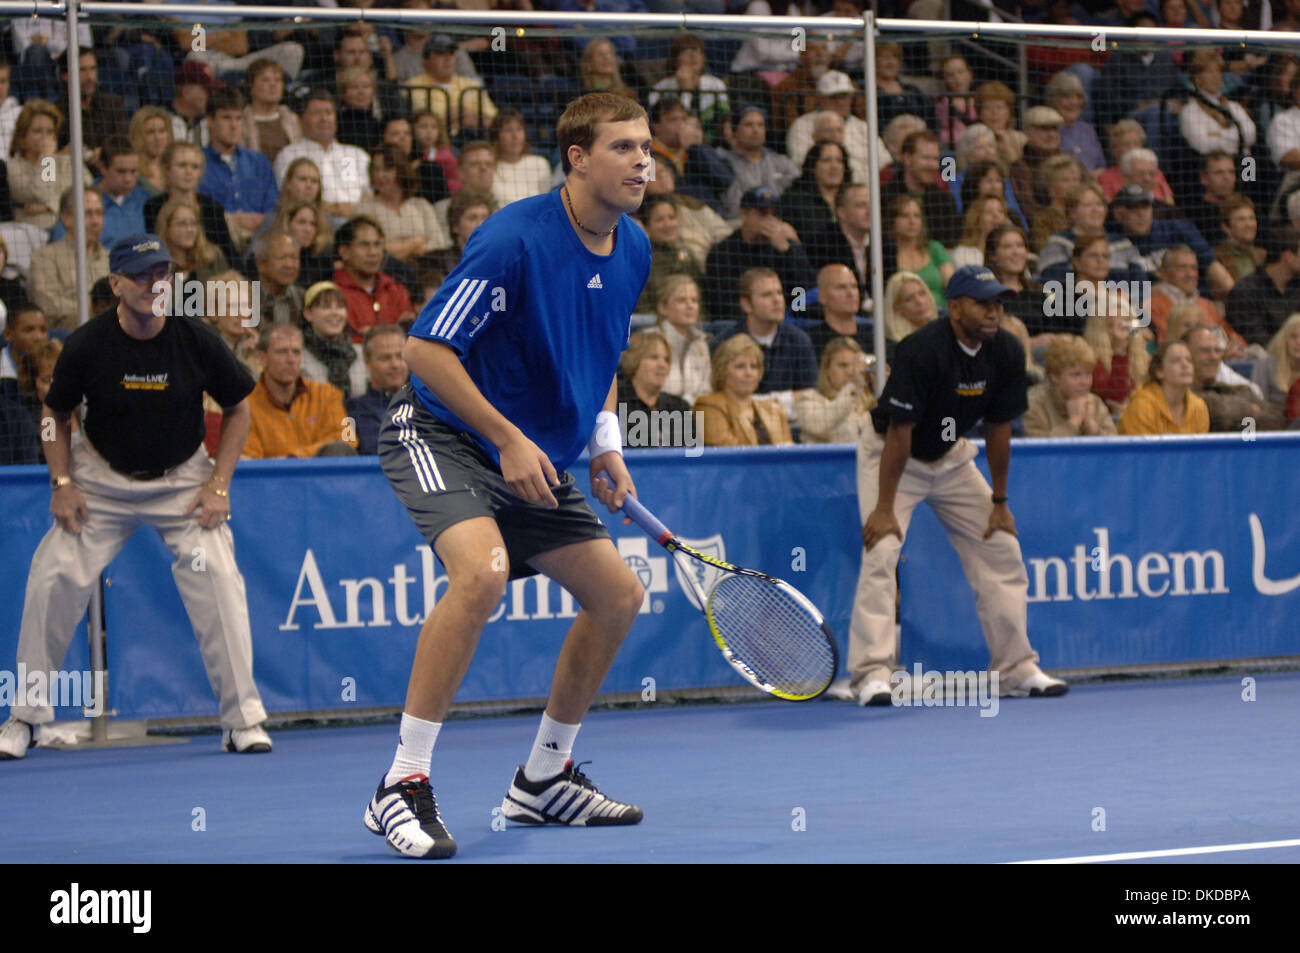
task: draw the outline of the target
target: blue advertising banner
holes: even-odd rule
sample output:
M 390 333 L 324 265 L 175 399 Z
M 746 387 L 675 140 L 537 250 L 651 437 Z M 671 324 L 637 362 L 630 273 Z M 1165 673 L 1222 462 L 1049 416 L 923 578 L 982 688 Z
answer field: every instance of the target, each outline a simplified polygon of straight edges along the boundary
M 1029 576 L 1029 635 L 1046 669 L 1068 669 L 1300 654 L 1300 530 L 1290 493 L 1300 436 L 1259 434 L 1254 441 L 1228 437 L 1015 442 L 1009 490 Z M 420 624 L 448 582 L 391 491 L 373 459 L 241 462 L 232 492 L 237 557 L 246 580 L 259 687 L 271 712 L 401 706 Z M 788 579 L 820 605 L 844 650 L 861 546 L 851 446 L 709 451 L 689 459 L 679 451 L 647 451 L 628 456 L 641 499 L 688 543 Z M 153 532 L 137 533 L 105 573 L 111 703 L 120 718 L 215 715 L 217 710 L 172 574 L 173 559 Z M 640 615 L 602 689 L 606 693 L 737 685 L 740 680 L 720 658 L 668 555 L 643 533 L 600 509 L 615 543 L 648 592 Z M 936 519 L 922 506 L 913 521 L 900 567 L 902 660 L 940 669 L 981 669 L 989 659 L 961 568 Z M 577 606 L 557 584 L 535 577 L 513 582 L 486 629 L 457 701 L 499 700 L 546 695 L 555 659 Z M 49 522 L 46 470 L 24 467 L 0 471 L 6 506 L 0 518 L 0 549 L 6 570 L 0 581 L 0 670 L 13 668 L 27 565 Z M 84 668 L 85 637 L 79 634 L 64 669 Z M 186 553 L 174 571 L 201 571 Z M 585 463 L 573 472 L 587 489 Z

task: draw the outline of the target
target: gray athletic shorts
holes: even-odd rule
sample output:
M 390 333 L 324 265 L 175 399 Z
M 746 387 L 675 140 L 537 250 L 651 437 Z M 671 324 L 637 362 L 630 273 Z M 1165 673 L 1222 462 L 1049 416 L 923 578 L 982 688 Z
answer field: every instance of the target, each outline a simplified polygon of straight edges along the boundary
M 567 471 L 560 475 L 561 485 L 551 489 L 559 505 L 554 509 L 527 502 L 510 491 L 498 466 L 470 435 L 449 426 L 424 408 L 408 384 L 396 395 L 385 414 L 379 433 L 378 454 L 383 472 L 424 538 L 432 547 L 440 534 L 452 525 L 471 518 L 488 517 L 495 520 L 506 547 L 512 579 L 533 575 L 538 571 L 527 564 L 530 559 L 563 546 L 592 539 L 609 538 L 609 533 Z

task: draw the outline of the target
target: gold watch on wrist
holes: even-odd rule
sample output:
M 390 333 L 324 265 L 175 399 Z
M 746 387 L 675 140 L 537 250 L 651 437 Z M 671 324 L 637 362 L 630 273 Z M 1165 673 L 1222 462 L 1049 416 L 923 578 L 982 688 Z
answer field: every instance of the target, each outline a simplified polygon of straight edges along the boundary
M 50 483 L 52 490 L 57 490 L 67 485 L 70 485 L 73 481 L 71 475 L 69 475 L 54 477 L 53 475 L 50 479 Z

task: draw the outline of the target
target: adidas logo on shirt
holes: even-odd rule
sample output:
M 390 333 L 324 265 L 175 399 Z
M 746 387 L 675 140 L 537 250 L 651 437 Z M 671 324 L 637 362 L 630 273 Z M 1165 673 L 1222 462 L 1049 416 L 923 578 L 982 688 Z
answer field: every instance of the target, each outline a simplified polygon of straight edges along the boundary
M 588 282 L 587 289 L 603 289 L 603 285 L 599 274 L 598 273 Z

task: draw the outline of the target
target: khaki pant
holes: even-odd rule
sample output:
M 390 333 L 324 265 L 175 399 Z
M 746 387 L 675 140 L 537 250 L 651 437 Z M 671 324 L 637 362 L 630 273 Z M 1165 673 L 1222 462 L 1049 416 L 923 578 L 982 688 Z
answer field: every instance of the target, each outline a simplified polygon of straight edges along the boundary
M 1027 638 L 1027 575 L 1017 538 L 1000 531 L 983 540 L 992 508 L 991 489 L 973 461 L 978 449 L 962 438 L 945 456 L 930 464 L 909 458 L 895 494 L 895 516 L 905 538 L 915 506 L 926 501 L 945 529 L 976 596 L 977 612 L 991 657 L 990 670 L 998 672 L 1002 686 L 1014 686 L 1034 672 L 1038 659 Z M 895 615 L 895 575 L 902 542 L 891 534 L 863 553 L 850 628 L 848 667 L 854 691 L 872 679 L 887 681 L 898 666 Z M 883 438 L 868 426 L 861 436 L 856 454 L 860 520 L 864 523 L 877 504 Z M 945 580 L 933 579 L 931 592 L 911 594 L 919 598 L 942 598 Z
M 220 703 L 222 728 L 240 728 L 259 724 L 267 718 L 253 679 L 251 633 L 244 582 L 235 561 L 233 537 L 227 524 L 211 530 L 199 527 L 195 513 L 184 515 L 198 490 L 211 476 L 213 465 L 202 445 L 191 458 L 158 480 L 134 481 L 112 470 L 78 431 L 72 438 L 71 474 L 89 508 L 91 518 L 80 534 L 68 533 L 56 522 L 37 548 L 29 572 L 18 647 L 18 660 L 30 671 L 50 672 L 59 670 L 100 574 L 142 525 L 154 527 L 176 559 L 171 571 L 198 640 L 210 684 Z M 53 709 L 47 705 L 13 707 L 11 715 L 34 725 L 53 721 Z M 114 634 L 129 640 L 129 631 Z

